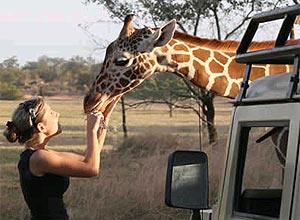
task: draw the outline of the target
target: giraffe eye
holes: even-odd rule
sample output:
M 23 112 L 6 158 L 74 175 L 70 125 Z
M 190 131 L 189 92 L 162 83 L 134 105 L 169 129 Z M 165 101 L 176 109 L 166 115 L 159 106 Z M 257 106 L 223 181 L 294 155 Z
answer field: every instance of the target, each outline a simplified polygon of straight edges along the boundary
M 124 57 L 120 57 L 116 59 L 114 63 L 116 64 L 114 65 L 121 66 L 126 66 L 129 62 L 130 59 Z

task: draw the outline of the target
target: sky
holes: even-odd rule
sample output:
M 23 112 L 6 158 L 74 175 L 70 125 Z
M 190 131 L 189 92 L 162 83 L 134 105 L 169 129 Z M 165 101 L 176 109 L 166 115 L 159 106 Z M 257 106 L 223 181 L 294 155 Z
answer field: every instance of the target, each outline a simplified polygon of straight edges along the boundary
M 106 45 L 117 37 L 122 25 L 120 21 L 119 23 L 112 22 L 107 13 L 101 6 L 94 4 L 85 5 L 82 0 L 10 0 L 1 2 L 0 13 L 0 62 L 15 55 L 21 65 L 29 61 L 37 61 L 38 57 L 45 55 L 52 57 L 59 57 L 69 59 L 74 56 L 78 55 L 83 57 L 87 57 L 91 56 L 99 62 L 103 59 L 104 50 L 94 51 L 96 45 L 79 25 L 89 24 L 89 31 L 95 35 L 99 43 Z M 96 22 L 99 20 L 109 22 Z
M 93 57 L 97 62 L 101 62 L 104 58 L 105 49 L 95 51 L 94 49 L 99 46 L 105 48 L 112 41 L 116 39 L 122 27 L 122 22 L 117 23 L 110 18 L 105 10 L 100 6 L 96 4 L 91 4 L 87 5 L 83 4 L 84 0 L 10 0 L 1 2 L 0 13 L 0 62 L 15 55 L 18 60 L 19 64 L 23 65 L 30 61 L 37 61 L 38 58 L 44 55 L 51 57 L 57 57 L 69 59 L 77 55 L 84 57 Z M 89 32 L 93 34 L 98 43 L 97 45 L 91 40 L 83 29 L 78 25 L 89 24 Z M 269 30 L 264 27 L 263 38 L 270 32 L 274 32 L 274 29 Z M 299 25 L 297 36 L 299 37 Z

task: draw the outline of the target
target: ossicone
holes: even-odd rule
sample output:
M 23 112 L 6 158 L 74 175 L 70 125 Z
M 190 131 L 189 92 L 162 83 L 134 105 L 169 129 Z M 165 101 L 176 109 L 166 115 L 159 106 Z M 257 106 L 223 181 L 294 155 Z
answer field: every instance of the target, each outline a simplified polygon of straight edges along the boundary
M 122 29 L 119 35 L 119 37 L 129 37 L 135 30 L 133 26 L 133 17 L 134 15 L 132 14 L 130 14 L 126 16 L 124 20 L 124 24 Z

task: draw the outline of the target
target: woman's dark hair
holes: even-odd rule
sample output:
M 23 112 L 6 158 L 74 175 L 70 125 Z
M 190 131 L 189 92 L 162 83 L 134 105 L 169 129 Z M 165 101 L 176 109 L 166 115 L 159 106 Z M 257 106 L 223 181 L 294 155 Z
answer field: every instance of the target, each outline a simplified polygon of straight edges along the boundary
M 13 113 L 11 121 L 6 122 L 6 128 L 4 134 L 9 142 L 15 142 L 18 140 L 19 143 L 22 144 L 31 139 L 32 139 L 37 124 L 42 121 L 42 119 L 45 113 L 45 102 L 43 98 L 38 97 L 38 98 L 31 99 L 20 103 Z

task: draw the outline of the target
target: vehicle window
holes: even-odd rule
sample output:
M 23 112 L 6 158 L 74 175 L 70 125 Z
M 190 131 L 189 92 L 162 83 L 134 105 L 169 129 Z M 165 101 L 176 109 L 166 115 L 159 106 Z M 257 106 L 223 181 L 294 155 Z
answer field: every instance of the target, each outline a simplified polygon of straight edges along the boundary
M 235 212 L 239 215 L 257 215 L 275 218 L 279 218 L 280 212 L 282 190 L 285 162 L 288 134 L 288 130 L 287 126 L 269 127 L 254 127 L 246 126 L 241 129 L 241 134 L 239 144 L 239 155 L 237 172 L 235 200 Z

